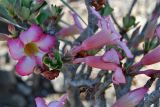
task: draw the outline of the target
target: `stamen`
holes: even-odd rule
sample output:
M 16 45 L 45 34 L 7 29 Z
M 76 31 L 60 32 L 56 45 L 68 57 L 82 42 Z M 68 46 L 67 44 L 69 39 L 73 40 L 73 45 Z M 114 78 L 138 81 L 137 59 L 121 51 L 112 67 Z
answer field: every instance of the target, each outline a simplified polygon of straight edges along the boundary
M 24 51 L 26 55 L 30 56 L 34 55 L 38 52 L 38 48 L 36 44 L 31 42 L 31 43 L 26 44 L 24 48 Z

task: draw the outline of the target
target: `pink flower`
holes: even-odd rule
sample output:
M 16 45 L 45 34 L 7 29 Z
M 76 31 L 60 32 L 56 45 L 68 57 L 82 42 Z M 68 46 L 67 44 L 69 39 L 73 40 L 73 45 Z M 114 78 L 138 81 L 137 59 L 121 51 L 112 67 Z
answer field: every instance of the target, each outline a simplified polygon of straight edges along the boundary
M 130 92 L 123 96 L 118 100 L 117 101 L 112 107 L 135 107 L 138 103 L 139 105 L 139 102 L 143 99 L 145 94 L 147 93 L 148 89 L 149 88 L 141 87 L 143 88 L 139 88 L 131 91 Z
M 136 64 L 135 63 L 134 68 L 138 66 L 149 65 L 154 64 L 158 62 L 160 62 L 160 45 L 154 49 L 150 52 L 145 55 L 144 56 L 139 63 Z
M 82 58 L 78 58 L 73 61 L 74 64 L 83 62 L 89 66 L 105 70 L 110 70 L 114 71 L 114 73 L 112 77 L 112 79 L 113 83 L 117 84 L 122 83 L 126 83 L 126 81 L 123 73 L 121 68 L 116 64 L 108 62 L 106 62 L 103 60 L 103 56 L 87 56 L 89 57 Z
M 156 30 L 157 36 L 160 40 L 160 26 L 158 26 Z
M 16 65 L 16 71 L 18 74 L 23 76 L 28 75 L 32 73 L 35 66 L 38 65 L 42 65 L 42 58 L 44 54 L 48 53 L 55 44 L 55 38 L 49 35 L 45 34 L 43 34 L 43 32 L 41 28 L 35 25 L 32 25 L 29 29 L 21 33 L 19 37 L 15 39 L 9 39 L 7 43 L 8 45 L 10 54 L 13 59 L 18 60 L 18 63 Z
M 91 8 L 92 12 L 96 15 L 99 20 L 98 26 L 102 29 L 101 31 L 90 37 L 83 41 L 81 45 L 74 48 L 73 47 L 72 54 L 74 57 L 78 52 L 83 51 L 91 50 L 94 49 L 103 47 L 105 45 L 117 45 L 124 50 L 128 58 L 132 58 L 133 56 L 131 52 L 126 45 L 126 43 L 122 41 L 120 41 L 121 35 L 116 31 L 112 22 L 111 22 L 109 17 L 103 18 L 102 18 L 98 12 Z
M 51 102 L 47 105 L 43 98 L 39 97 L 35 98 L 35 100 L 37 107 L 63 107 L 65 103 L 67 100 L 68 95 L 66 94 L 64 94 L 60 99 L 59 101 L 53 101 Z
M 83 32 L 84 29 L 83 28 L 79 20 L 77 15 L 75 13 L 71 13 L 73 17 L 74 21 L 74 24 L 66 28 L 62 28 L 56 35 L 62 37 L 73 36 L 71 35 L 80 34 L 82 32 Z

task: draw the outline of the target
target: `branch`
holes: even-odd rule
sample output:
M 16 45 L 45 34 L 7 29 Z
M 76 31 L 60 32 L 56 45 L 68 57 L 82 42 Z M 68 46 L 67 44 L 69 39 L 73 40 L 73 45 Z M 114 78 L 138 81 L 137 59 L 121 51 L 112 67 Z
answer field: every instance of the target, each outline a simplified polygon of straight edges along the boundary
M 72 11 L 82 20 L 85 25 L 88 25 L 86 23 L 78 13 L 66 2 L 63 0 L 60 1 L 65 5 Z
M 2 17 L 0 17 L 0 21 L 1 21 L 5 23 L 13 25 L 21 29 L 26 30 L 28 28 L 25 28 L 19 25 L 8 20 Z
M 132 12 L 133 8 L 135 5 L 137 1 L 138 0 L 133 0 L 132 4 L 128 12 L 127 16 L 130 16 L 131 12 Z

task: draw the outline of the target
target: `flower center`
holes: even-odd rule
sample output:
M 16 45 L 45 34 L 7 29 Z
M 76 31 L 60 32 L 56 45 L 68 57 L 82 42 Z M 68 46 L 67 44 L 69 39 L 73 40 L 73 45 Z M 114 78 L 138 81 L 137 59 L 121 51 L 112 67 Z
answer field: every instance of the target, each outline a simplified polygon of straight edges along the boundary
M 38 48 L 36 44 L 31 42 L 31 43 L 26 44 L 24 48 L 24 51 L 26 55 L 30 56 L 34 55 L 38 52 Z

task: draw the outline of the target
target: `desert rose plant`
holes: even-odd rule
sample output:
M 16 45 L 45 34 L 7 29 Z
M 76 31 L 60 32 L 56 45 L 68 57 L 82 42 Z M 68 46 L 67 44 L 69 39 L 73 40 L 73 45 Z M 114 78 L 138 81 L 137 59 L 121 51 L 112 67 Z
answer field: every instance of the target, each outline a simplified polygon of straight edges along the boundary
M 38 107 L 106 107 L 110 105 L 113 107 L 149 107 L 152 105 L 156 107 L 160 106 L 159 100 L 160 96 L 160 70 L 155 68 L 151 69 L 141 70 L 145 67 L 160 62 L 160 46 L 159 42 L 160 36 L 160 26 L 158 21 L 160 13 L 160 0 L 155 1 L 155 7 L 150 14 L 150 17 L 144 26 L 140 24 L 137 21 L 136 17 L 131 14 L 138 0 L 133 0 L 127 14 L 123 18 L 123 25 L 119 25 L 120 20 L 114 17 L 114 11 L 115 7 L 111 5 L 113 1 L 103 0 L 86 0 L 80 1 L 86 6 L 85 11 L 88 15 L 88 22 L 84 21 L 83 15 L 79 14 L 76 9 L 71 7 L 72 2 L 79 2 L 78 0 L 59 0 L 55 2 L 51 0 L 0 0 L 0 21 L 8 25 L 8 33 L 0 33 L 0 40 L 6 41 L 7 46 L 10 57 L 16 62 L 15 69 L 15 74 L 22 77 L 34 78 L 37 76 L 46 80 L 49 82 L 54 81 L 61 73 L 64 77 L 64 91 L 58 94 L 63 95 L 58 99 L 51 99 L 51 102 L 46 101 L 43 94 L 43 96 L 34 93 L 34 105 Z M 134 77 L 143 74 L 150 78 L 140 87 L 132 88 L 135 82 Z M 110 89 L 110 87 L 114 88 L 115 95 L 113 96 L 116 100 L 111 104 L 108 103 L 105 91 Z M 155 84 L 156 81 L 156 88 L 149 95 L 149 91 L 153 83 Z M 70 15 L 66 23 L 63 19 L 66 14 Z M 140 55 L 142 56 L 139 60 L 135 59 Z M 96 70 L 93 68 L 97 68 L 98 72 L 93 76 Z M 136 81 L 141 82 L 137 77 Z M 68 7 L 69 11 L 64 10 Z M 62 23 L 68 26 L 62 26 Z M 144 45 L 140 48 L 139 48 L 142 44 Z M 88 103 L 87 106 L 84 101 Z

